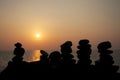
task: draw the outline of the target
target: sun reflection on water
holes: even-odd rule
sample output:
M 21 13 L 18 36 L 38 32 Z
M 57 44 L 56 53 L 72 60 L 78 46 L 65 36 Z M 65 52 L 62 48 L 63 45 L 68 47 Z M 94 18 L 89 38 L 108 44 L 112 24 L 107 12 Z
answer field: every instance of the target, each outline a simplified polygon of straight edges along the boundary
M 32 61 L 39 61 L 40 59 L 40 54 L 41 56 L 40 50 L 35 50 L 34 52 L 33 50 L 32 57 Z

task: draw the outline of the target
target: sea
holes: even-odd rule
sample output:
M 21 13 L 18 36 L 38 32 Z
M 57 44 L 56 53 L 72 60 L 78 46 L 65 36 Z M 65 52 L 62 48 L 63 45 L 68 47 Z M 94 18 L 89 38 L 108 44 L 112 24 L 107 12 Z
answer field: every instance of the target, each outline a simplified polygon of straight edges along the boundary
M 15 55 L 14 56 L 13 51 L 0 51 L 0 74 L 7 66 L 9 61 L 12 61 L 12 59 Z M 26 51 L 25 52 L 25 53 L 23 57 L 23 61 L 30 62 L 36 61 L 40 60 L 40 54 L 41 56 L 40 50 L 28 50 Z M 116 65 L 120 67 L 120 50 L 113 50 L 113 54 L 110 55 L 113 57 L 114 63 L 113 65 Z M 97 50 L 96 50 L 92 51 L 92 52 L 90 56 L 91 61 L 92 59 L 92 64 L 94 65 L 96 60 L 100 59 L 99 58 L 99 52 L 98 54 Z M 76 51 L 72 51 L 74 52 L 72 53 L 74 57 L 74 58 L 76 61 L 76 63 L 78 59 L 77 56 Z M 117 71 L 120 72 L 120 69 Z M 48 54 L 50 54 L 49 52 Z

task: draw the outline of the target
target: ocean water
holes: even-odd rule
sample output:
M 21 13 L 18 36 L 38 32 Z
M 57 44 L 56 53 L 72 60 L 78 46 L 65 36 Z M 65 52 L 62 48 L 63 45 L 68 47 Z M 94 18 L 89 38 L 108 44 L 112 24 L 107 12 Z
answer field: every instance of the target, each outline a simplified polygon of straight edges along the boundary
M 5 69 L 8 64 L 9 60 L 10 62 L 14 56 L 13 53 L 13 51 L 0 51 L 0 72 Z M 40 50 L 36 50 L 32 51 L 26 51 L 23 57 L 23 60 L 29 62 L 36 61 L 40 60 L 40 54 L 41 56 Z M 115 61 L 114 65 L 118 65 L 120 68 L 120 50 L 114 50 L 116 51 L 112 50 L 114 51 L 113 54 L 110 55 L 112 56 L 114 61 Z M 93 65 L 95 61 L 99 59 L 99 53 L 96 51 L 92 51 L 91 55 L 90 59 L 91 57 L 92 63 Z M 78 59 L 77 58 L 77 55 L 75 51 L 72 53 L 74 56 L 74 60 L 75 58 L 77 62 Z M 120 72 L 120 69 L 117 71 Z

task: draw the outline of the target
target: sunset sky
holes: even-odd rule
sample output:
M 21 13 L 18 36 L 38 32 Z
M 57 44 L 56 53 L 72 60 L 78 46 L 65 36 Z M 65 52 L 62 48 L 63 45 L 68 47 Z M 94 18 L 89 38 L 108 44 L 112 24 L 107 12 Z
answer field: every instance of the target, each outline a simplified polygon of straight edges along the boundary
M 92 46 L 92 49 L 98 49 L 96 48 L 98 44 L 99 43 L 103 41 L 110 41 L 112 44 L 112 49 L 120 49 L 120 0 L 0 0 L 0 50 L 13 50 L 14 48 L 14 44 L 17 42 L 21 42 L 26 50 L 34 50 L 38 49 L 49 50 L 59 50 L 61 44 L 68 40 L 72 41 L 73 43 L 72 49 L 77 49 L 76 46 L 78 46 L 78 41 L 82 39 L 89 39 Z M 39 34 L 41 35 L 36 35 Z

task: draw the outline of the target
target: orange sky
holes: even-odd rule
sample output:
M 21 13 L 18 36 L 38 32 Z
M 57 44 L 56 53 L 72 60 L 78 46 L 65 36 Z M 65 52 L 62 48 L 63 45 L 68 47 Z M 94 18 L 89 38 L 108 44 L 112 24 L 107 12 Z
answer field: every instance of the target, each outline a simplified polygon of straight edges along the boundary
M 61 44 L 68 40 L 72 41 L 73 43 L 73 49 L 76 49 L 77 44 L 78 46 L 78 41 L 85 38 L 89 39 L 93 49 L 96 49 L 98 43 L 103 41 L 110 40 L 113 46 L 112 48 L 115 49 L 119 49 L 120 47 L 120 36 L 119 38 L 120 32 L 120 1 L 118 0 L 0 0 L 0 50 L 13 50 L 14 48 L 14 44 L 18 41 L 22 43 L 24 48 L 27 50 L 34 50 L 38 49 L 51 50 L 59 50 Z M 38 33 L 42 34 L 40 35 L 42 36 L 38 39 L 34 36 Z

